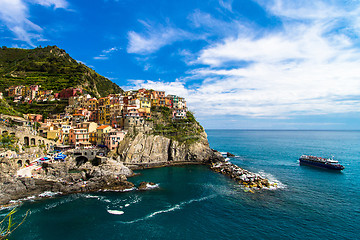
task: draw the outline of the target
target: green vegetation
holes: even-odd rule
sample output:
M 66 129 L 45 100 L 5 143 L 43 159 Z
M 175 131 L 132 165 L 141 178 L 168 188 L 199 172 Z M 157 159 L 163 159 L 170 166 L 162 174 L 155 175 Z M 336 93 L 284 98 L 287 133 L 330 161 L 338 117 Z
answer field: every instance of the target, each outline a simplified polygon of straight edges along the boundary
M 14 116 L 22 116 L 22 114 L 17 111 L 7 103 L 5 99 L 0 99 L 0 114 L 2 114 Z
M 62 112 L 64 112 L 65 108 L 68 104 L 68 100 L 60 100 L 62 101 L 44 102 L 34 102 L 30 104 L 28 103 L 15 103 L 10 101 L 9 104 L 19 112 L 25 114 L 31 113 L 32 114 L 42 114 L 44 119 L 48 117 L 49 114 L 54 114 Z
M 0 135 L 0 148 L 8 150 L 10 150 L 18 152 L 19 150 L 19 148 L 17 144 L 18 140 L 18 138 L 11 134 L 6 133 L 2 133 L 4 134 Z
M 7 239 L 8 236 L 13 232 L 21 225 L 22 225 L 26 218 L 29 212 L 29 210 L 28 210 L 20 223 L 18 223 L 14 222 L 14 215 L 17 211 L 16 207 L 15 209 L 14 207 L 0 222 L 0 240 Z
M 31 85 L 35 84 L 40 85 L 43 90 L 54 90 L 54 92 L 58 92 L 64 89 L 72 87 L 81 87 L 85 91 L 94 96 L 98 97 L 102 97 L 112 93 L 122 93 L 123 91 L 120 87 L 106 78 L 98 74 L 93 70 L 83 64 L 78 62 L 72 58 L 63 50 L 55 46 L 48 46 L 43 48 L 27 49 L 8 48 L 4 47 L 0 48 L 0 91 L 4 92 L 7 87 L 14 85 Z
M 172 118 L 172 109 L 165 107 L 152 107 L 151 111 L 152 113 L 152 120 L 154 123 L 154 128 L 153 133 L 158 135 L 162 135 L 171 139 L 181 142 L 185 142 L 186 144 L 190 144 L 200 139 L 200 134 L 204 131 L 193 115 L 189 110 L 187 113 L 187 119 L 178 119 L 176 120 Z

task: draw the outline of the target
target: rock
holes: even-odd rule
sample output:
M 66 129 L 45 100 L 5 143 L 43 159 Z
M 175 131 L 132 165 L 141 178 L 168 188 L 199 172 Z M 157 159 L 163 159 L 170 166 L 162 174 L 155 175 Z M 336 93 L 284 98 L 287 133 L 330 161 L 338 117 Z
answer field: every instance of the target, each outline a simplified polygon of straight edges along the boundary
M 201 133 L 201 138 L 197 141 L 189 145 L 185 143 L 181 143 L 163 136 L 147 134 L 140 132 L 135 137 L 127 136 L 119 145 L 117 152 L 119 155 L 118 159 L 125 164 L 133 168 L 142 167 L 149 167 L 164 166 L 190 163 L 199 164 L 208 163 L 212 161 L 223 161 L 223 158 L 219 152 L 212 150 L 209 146 L 205 132 Z
M 98 166 L 93 166 L 87 163 L 77 167 L 74 159 L 69 158 L 66 162 L 49 163 L 42 169 L 32 173 L 36 176 L 33 178 L 20 178 L 14 177 L 16 170 L 7 164 L 0 164 L 0 204 L 7 204 L 11 200 L 23 199 L 30 196 L 37 196 L 42 193 L 49 191 L 54 192 L 71 193 L 87 191 L 107 190 L 118 191 L 122 191 L 134 188 L 132 183 L 127 181 L 127 176 L 132 176 L 133 172 L 121 162 L 109 159 Z
M 158 185 L 154 183 L 150 182 L 141 182 L 138 188 L 138 190 L 142 191 L 151 189 L 158 188 Z
M 236 181 L 240 184 L 247 188 L 260 189 L 264 187 L 269 187 L 270 185 L 269 181 L 266 179 L 261 177 L 260 175 L 253 173 L 241 168 L 236 165 L 229 162 L 213 162 L 210 166 L 210 167 L 213 171 L 222 173 L 223 174 L 228 176 Z
M 235 157 L 235 155 L 228 152 L 227 151 L 227 155 L 226 153 L 227 157 Z

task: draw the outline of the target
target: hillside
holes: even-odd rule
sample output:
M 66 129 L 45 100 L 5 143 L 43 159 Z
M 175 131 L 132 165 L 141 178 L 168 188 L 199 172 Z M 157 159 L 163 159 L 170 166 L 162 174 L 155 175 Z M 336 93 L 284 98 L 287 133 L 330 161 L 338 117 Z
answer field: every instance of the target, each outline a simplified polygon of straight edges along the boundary
M 154 128 L 153 130 L 153 134 L 160 135 L 179 142 L 190 144 L 196 141 L 201 138 L 201 134 L 205 131 L 202 127 L 196 120 L 192 113 L 189 111 L 187 112 L 187 116 L 185 119 L 181 119 L 173 120 L 172 115 L 171 109 L 164 107 L 152 107 L 151 111 L 152 113 L 152 119 Z
M 48 46 L 43 48 L 28 49 L 8 48 L 4 47 L 0 48 L 0 91 L 4 91 L 8 87 L 14 85 L 41 85 L 41 89 L 57 92 L 70 87 L 80 87 L 93 96 L 98 97 L 102 97 L 112 93 L 122 93 L 123 91 L 119 86 L 108 79 L 98 74 L 93 70 L 83 64 L 78 62 L 69 56 L 65 51 L 55 46 Z
M 5 99 L 0 99 L 0 114 L 2 114 L 14 116 L 21 116 L 21 113 L 17 112 L 19 111 L 14 110 L 14 108 L 7 103 Z

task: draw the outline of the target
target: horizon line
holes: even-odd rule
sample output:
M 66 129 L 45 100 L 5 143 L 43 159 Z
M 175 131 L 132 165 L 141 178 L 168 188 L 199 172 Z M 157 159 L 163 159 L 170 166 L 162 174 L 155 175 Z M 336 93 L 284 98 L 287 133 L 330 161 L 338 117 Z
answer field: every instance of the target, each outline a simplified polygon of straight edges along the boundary
M 242 129 L 232 128 L 234 129 L 229 128 L 225 129 L 213 128 L 205 128 L 205 132 L 207 130 L 232 130 L 249 131 L 360 131 L 360 129 Z

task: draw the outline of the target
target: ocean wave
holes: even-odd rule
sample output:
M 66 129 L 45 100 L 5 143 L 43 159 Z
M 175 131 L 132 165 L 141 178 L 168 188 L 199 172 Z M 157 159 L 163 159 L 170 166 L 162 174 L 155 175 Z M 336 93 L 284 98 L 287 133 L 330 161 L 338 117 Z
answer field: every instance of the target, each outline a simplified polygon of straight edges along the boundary
M 216 196 L 215 194 L 196 199 L 192 199 L 188 201 L 184 202 L 182 202 L 171 207 L 166 209 L 156 211 L 142 218 L 136 219 L 132 221 L 124 222 L 120 222 L 122 223 L 129 224 L 138 222 L 146 220 L 154 217 L 159 214 L 166 213 L 182 209 L 185 206 L 190 204 L 194 202 L 198 202 L 206 200 L 212 198 Z
M 272 190 L 281 189 L 285 189 L 287 186 L 274 177 L 272 174 L 264 172 L 265 171 L 261 170 L 257 173 L 262 177 L 268 179 L 271 185 L 273 185 L 268 188 L 262 188 L 265 189 Z
M 9 202 L 13 204 L 20 203 L 24 201 L 27 201 L 32 200 L 33 201 L 36 197 L 34 194 L 33 196 L 31 196 L 24 198 L 16 200 L 10 200 Z
M 52 197 L 63 193 L 61 192 L 56 192 L 46 191 L 38 195 L 38 197 Z
M 120 190 L 108 190 L 110 189 L 99 190 L 102 192 L 127 192 L 132 191 L 136 189 L 137 188 L 133 187 L 131 188 Z
M 141 201 L 142 199 L 141 197 L 135 196 L 136 197 L 129 199 L 125 199 L 121 201 L 126 203 L 122 206 L 122 205 L 118 207 L 121 208 L 128 207 L 133 204 L 135 204 Z M 115 206 L 120 202 L 113 202 L 113 205 Z
M 88 194 L 82 196 L 89 199 L 96 199 L 100 201 L 110 203 L 111 201 L 105 197 L 104 196 L 100 196 Z
M 49 210 L 57 207 L 63 204 L 65 204 L 76 200 L 80 198 L 80 195 L 71 195 L 71 196 L 69 195 L 68 197 L 62 198 L 58 201 L 53 203 L 46 204 L 44 208 L 45 210 Z
M 152 185 L 148 183 L 147 182 L 146 187 L 147 190 L 159 188 L 159 184 L 156 184 Z

